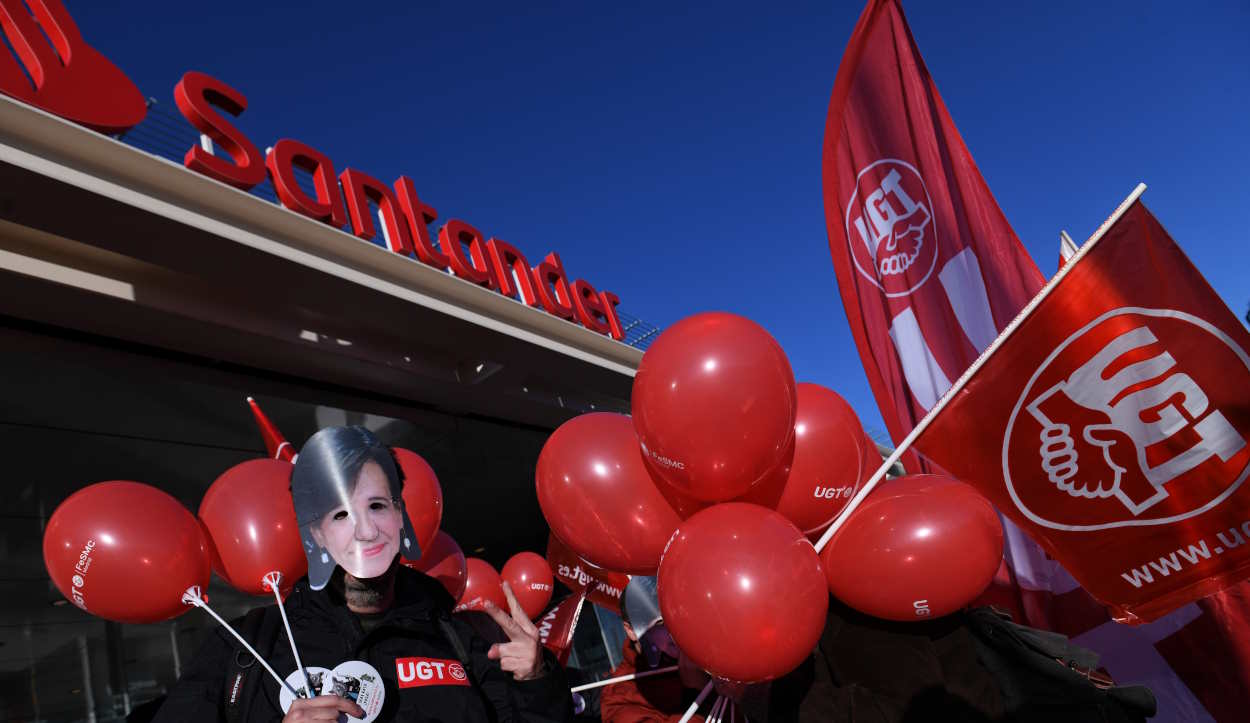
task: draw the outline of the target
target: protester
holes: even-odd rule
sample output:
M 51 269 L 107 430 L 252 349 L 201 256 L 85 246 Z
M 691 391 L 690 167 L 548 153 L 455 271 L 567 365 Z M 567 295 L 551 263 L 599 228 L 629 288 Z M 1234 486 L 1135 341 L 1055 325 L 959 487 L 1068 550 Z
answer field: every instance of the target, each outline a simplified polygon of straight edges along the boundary
M 868 617 L 831 599 L 826 625 L 816 651 L 799 668 L 759 692 L 749 691 L 740 704 L 751 721 L 819 720 L 840 723 L 907 723 L 923 721 L 999 722 L 1138 723 L 1155 714 L 1155 701 L 1149 690 L 1138 686 L 1118 688 L 1096 669 L 1096 655 L 1071 644 L 1062 636 L 1014 624 L 991 608 L 970 608 L 933 621 L 900 623 Z
M 352 699 L 377 671 L 385 692 L 376 721 L 454 720 L 469 721 L 570 721 L 573 715 L 566 678 L 555 658 L 541 649 L 536 630 L 505 586 L 511 616 L 489 604 L 486 611 L 496 626 L 493 645 L 482 635 L 480 623 L 451 613 L 454 602 L 438 581 L 400 565 L 399 557 L 416 560 L 420 553 L 401 497 L 402 477 L 389 449 L 362 426 L 321 429 L 302 449 L 292 473 L 291 491 L 309 565 L 309 576 L 297 583 L 284 604 L 304 668 L 324 668 L 322 696 L 294 699 L 284 717 L 278 684 L 222 630 L 211 636 L 184 672 L 154 720 L 163 723 L 281 720 L 285 723 L 365 717 L 365 710 Z M 298 669 L 276 606 L 255 609 L 235 626 L 281 676 Z M 348 661 L 363 661 L 347 667 L 364 673 L 338 675 L 335 667 Z M 331 679 L 346 696 L 325 695 Z M 290 677 L 302 689 L 303 673 Z
M 677 723 L 707 677 L 696 669 L 616 683 L 604 688 L 599 702 L 603 723 Z M 608 675 L 614 677 L 653 670 L 679 664 L 680 653 L 664 625 L 660 614 L 654 577 L 635 576 L 622 593 L 621 614 L 627 638 L 623 646 L 623 662 Z M 697 715 L 690 720 L 701 723 L 704 717 Z

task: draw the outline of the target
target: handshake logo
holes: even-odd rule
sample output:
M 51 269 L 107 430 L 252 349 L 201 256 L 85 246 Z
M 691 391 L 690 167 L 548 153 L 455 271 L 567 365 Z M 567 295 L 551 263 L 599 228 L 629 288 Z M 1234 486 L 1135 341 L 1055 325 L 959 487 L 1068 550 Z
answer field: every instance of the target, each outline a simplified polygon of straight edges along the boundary
M 0 92 L 11 97 L 104 133 L 122 132 L 141 122 L 146 114 L 146 103 L 138 88 L 122 71 L 85 41 L 61 0 L 0 0 L 0 22 L 12 52 L 0 48 Z
M 1040 503 L 1046 484 L 1069 498 L 1092 501 L 1103 514 L 1151 525 L 1153 518 L 1194 514 L 1214 503 L 1233 480 L 1220 471 L 1246 447 L 1245 430 L 1239 431 L 1220 408 L 1225 389 L 1205 372 L 1204 353 L 1227 353 L 1227 349 L 1209 343 L 1211 336 L 1175 318 L 1149 319 L 1120 317 L 1113 323 L 1095 324 L 1070 338 L 1043 366 L 1020 401 L 1025 413 L 1013 418 L 1008 441 L 1012 455 L 1007 477 L 1018 503 L 1022 494 L 1033 501 L 1022 505 L 1037 513 L 1041 508 L 1064 509 L 1051 495 L 1050 502 Z M 1029 473 L 1027 463 L 1030 437 L 1037 471 Z M 1039 478 L 1045 482 L 1022 489 L 1020 482 Z M 1118 516 L 1106 504 L 1122 506 Z M 1183 365 L 1173 353 L 1182 354 Z
M 855 191 L 847 205 L 845 222 L 847 236 L 851 243 L 852 257 L 861 274 L 892 296 L 905 295 L 919 287 L 929 275 L 936 261 L 936 235 L 928 193 L 922 178 L 913 166 L 897 159 L 882 159 L 859 171 Z

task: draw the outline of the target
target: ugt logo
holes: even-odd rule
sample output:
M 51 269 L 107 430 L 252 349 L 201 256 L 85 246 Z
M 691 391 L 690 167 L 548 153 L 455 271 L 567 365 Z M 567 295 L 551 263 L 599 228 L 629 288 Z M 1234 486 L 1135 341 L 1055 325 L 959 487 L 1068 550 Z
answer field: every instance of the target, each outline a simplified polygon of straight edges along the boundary
M 1227 377 L 1228 370 L 1250 372 L 1250 356 L 1227 335 L 1198 317 L 1172 310 L 1124 308 L 1109 312 L 1066 339 L 1040 366 L 1016 404 L 1004 439 L 1003 462 L 1008 489 L 1019 508 L 1033 521 L 1054 529 L 1093 530 L 1120 526 L 1166 524 L 1200 514 L 1228 498 L 1250 471 L 1250 425 L 1241 384 Z
M 845 228 L 853 260 L 860 273 L 888 295 L 894 297 L 910 294 L 927 280 L 937 261 L 936 227 L 932 213 L 932 203 L 920 173 L 911 165 L 898 159 L 881 159 L 858 171 L 855 190 L 846 206 Z
M 85 41 L 61 0 L 0 0 L 0 23 L 16 57 L 0 48 L 0 92 L 49 112 L 105 133 L 120 132 L 138 124 L 146 115 L 146 104 L 140 91 L 122 71 Z

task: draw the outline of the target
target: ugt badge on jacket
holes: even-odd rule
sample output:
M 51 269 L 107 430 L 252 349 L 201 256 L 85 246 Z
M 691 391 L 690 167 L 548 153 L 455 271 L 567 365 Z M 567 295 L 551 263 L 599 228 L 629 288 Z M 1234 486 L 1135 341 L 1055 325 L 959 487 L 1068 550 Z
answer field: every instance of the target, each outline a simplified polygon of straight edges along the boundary
M 1103 235 L 1092 240 L 1043 292 L 1018 325 L 916 440 L 916 447 L 950 472 L 972 483 L 1036 540 L 1121 622 L 1144 623 L 1250 575 L 1250 489 L 1243 484 L 1250 471 L 1250 336 L 1141 202 L 1132 196 Z

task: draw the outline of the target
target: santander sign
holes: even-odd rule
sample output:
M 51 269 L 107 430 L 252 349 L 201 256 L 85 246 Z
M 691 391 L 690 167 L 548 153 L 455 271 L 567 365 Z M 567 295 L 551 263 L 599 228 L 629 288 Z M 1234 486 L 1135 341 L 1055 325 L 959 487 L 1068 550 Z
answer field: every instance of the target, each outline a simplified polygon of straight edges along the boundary
M 225 154 L 216 155 L 195 144 L 182 159 L 186 168 L 246 191 L 270 178 L 281 204 L 287 209 L 338 228 L 349 226 L 354 236 L 372 242 L 380 233 L 388 250 L 461 278 L 618 340 L 625 336 L 615 310 L 621 300 L 611 291 L 600 291 L 583 279 L 570 280 L 558 253 L 552 252 L 534 266 L 515 246 L 501 239 L 485 236 L 469 222 L 451 217 L 437 231 L 437 244 L 430 225 L 440 217 L 435 209 L 419 197 L 412 179 L 402 175 L 389 185 L 351 166 L 339 170 L 323 152 L 291 138 L 280 138 L 264 153 L 228 119 L 239 116 L 249 105 L 243 93 L 209 75 L 194 71 L 186 73 L 174 88 L 175 103 L 184 117 Z M 147 110 L 141 94 L 129 78 L 83 39 L 61 0 L 0 0 L 0 23 L 23 68 L 9 54 L 0 49 L 0 92 L 95 130 L 116 133 L 142 122 Z M 300 171 L 313 176 L 315 195 L 307 194 L 296 181 Z M 373 221 L 380 217 L 382 229 Z

